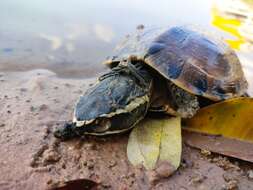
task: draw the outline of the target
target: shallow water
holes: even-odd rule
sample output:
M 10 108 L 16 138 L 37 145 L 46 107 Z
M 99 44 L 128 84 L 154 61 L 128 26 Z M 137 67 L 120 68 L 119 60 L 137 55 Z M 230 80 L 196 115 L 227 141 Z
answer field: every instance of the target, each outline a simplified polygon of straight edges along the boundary
M 146 26 L 161 26 L 187 24 L 199 25 L 209 30 L 215 31 L 224 36 L 231 45 L 237 51 L 248 77 L 253 70 L 253 56 L 251 53 L 253 49 L 253 18 L 252 14 L 253 10 L 252 5 L 246 4 L 242 1 L 230 0 L 211 1 L 203 0 L 180 0 L 176 1 L 172 0 L 159 0 L 155 1 L 147 0 L 110 0 L 104 1 L 94 0 L 90 1 L 76 0 L 68 1 L 70 0 L 28 0 L 24 1 L 16 0 L 0 1 L 0 70 L 27 70 L 39 68 L 44 68 L 52 70 L 62 77 L 89 77 L 94 76 L 105 69 L 100 63 L 110 54 L 114 47 L 120 40 L 124 36 L 135 31 L 137 25 L 142 24 Z

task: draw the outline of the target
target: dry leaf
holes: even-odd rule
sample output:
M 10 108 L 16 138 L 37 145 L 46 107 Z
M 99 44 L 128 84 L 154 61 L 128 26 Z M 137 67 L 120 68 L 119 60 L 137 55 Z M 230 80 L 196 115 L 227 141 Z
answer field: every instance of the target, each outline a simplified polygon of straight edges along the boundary
M 50 190 L 81 190 L 93 190 L 97 189 L 97 187 L 98 183 L 89 179 L 75 179 L 77 180 L 65 181 L 59 182 L 53 185 L 55 187 L 50 188 Z
M 156 169 L 158 173 L 164 176 L 170 175 L 174 171 L 177 169 L 180 164 L 182 147 L 181 136 L 181 119 L 178 117 L 167 117 L 162 119 L 146 119 L 140 122 L 133 130 L 130 135 L 127 148 L 127 152 L 128 158 L 131 163 L 136 166 L 141 164 L 148 170 Z M 160 173 L 165 172 L 165 175 Z
M 240 140 L 253 142 L 253 98 L 240 97 L 242 98 L 237 98 L 231 99 L 218 103 L 208 106 L 199 110 L 197 114 L 193 118 L 185 120 L 185 125 L 187 130 L 197 131 L 198 132 L 216 135 L 221 135 L 225 137 L 232 138 Z
M 234 139 L 227 138 L 225 137 L 212 135 L 202 134 L 198 132 L 189 131 L 187 130 L 183 130 L 183 139 L 185 143 L 192 147 L 198 148 L 202 150 L 208 151 L 210 153 L 209 151 L 227 156 L 232 157 L 251 162 L 253 163 L 253 154 L 252 143 L 248 142 L 246 142 Z

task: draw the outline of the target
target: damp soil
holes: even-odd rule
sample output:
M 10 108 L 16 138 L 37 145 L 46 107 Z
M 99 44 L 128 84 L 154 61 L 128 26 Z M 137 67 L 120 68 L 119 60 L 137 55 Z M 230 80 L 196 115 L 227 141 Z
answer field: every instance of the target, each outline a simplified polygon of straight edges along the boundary
M 81 179 L 90 179 L 98 184 L 97 189 L 120 189 L 124 190 L 131 189 L 167 189 L 192 190 L 199 189 L 210 190 L 235 189 L 250 190 L 253 186 L 253 164 L 229 158 L 215 154 L 211 154 L 207 151 L 194 149 L 184 144 L 181 165 L 177 172 L 168 178 L 152 180 L 152 175 L 141 167 L 134 168 L 129 162 L 126 155 L 126 150 L 129 133 L 104 137 L 91 137 L 89 136 L 64 142 L 60 141 L 53 136 L 54 129 L 63 125 L 65 121 L 71 120 L 74 106 L 77 99 L 91 84 L 95 82 L 95 79 L 67 79 L 59 78 L 52 72 L 45 70 L 35 70 L 27 72 L 4 72 L 0 73 L 0 104 L 0 190 L 18 189 L 31 190 L 35 189 L 40 190 L 51 189 L 56 187 L 63 182 L 74 181 Z

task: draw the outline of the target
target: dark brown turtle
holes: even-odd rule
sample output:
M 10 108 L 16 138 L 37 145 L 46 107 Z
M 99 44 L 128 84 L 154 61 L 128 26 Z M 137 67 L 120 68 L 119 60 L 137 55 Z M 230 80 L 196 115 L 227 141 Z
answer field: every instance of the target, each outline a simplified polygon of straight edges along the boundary
M 247 83 L 239 60 L 234 51 L 226 44 L 221 40 L 189 27 L 181 27 L 142 29 L 133 35 L 127 37 L 125 41 L 118 46 L 113 56 L 104 61 L 112 70 L 99 78 L 99 82 L 80 97 L 75 109 L 73 122 L 60 129 L 55 132 L 55 137 L 66 138 L 78 135 L 87 134 L 102 135 L 122 132 L 131 128 L 145 116 L 148 110 L 153 111 L 165 112 L 171 115 L 176 115 L 185 118 L 192 117 L 204 102 L 213 102 L 244 95 L 247 90 Z

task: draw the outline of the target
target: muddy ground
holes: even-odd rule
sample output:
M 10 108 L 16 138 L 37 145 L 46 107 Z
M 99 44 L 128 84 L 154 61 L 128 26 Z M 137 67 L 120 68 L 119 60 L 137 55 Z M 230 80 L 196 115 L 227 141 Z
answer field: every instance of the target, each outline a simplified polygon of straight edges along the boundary
M 98 189 L 113 189 L 117 190 L 134 189 L 168 189 L 189 190 L 197 189 L 210 190 L 237 189 L 248 190 L 253 189 L 253 164 L 212 154 L 192 148 L 184 144 L 183 149 L 182 163 L 178 171 L 170 177 L 153 182 L 148 172 L 146 172 L 141 168 L 134 168 L 128 161 L 126 155 L 126 150 L 129 133 L 99 138 L 95 137 L 86 137 L 65 142 L 61 142 L 54 138 L 52 133 L 55 128 L 60 126 L 67 120 L 71 120 L 74 104 L 77 99 L 94 81 L 94 79 L 65 79 L 57 78 L 54 73 L 44 70 L 36 70 L 27 72 L 16 72 L 0 73 L 0 156 L 0 190 L 16 189 L 21 190 L 42 190 L 49 189 L 64 181 L 85 178 L 93 180 L 99 183 Z

